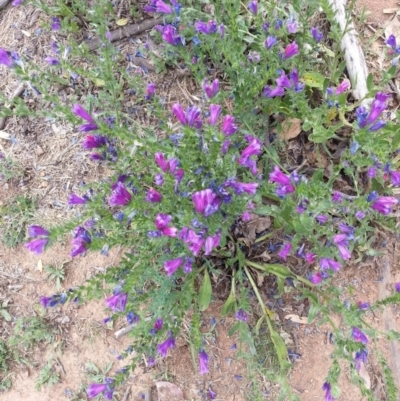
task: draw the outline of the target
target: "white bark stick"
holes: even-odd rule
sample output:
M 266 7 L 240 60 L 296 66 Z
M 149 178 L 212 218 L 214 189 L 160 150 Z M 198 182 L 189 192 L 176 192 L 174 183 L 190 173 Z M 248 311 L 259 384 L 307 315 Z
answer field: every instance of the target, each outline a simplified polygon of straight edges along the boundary
M 361 46 L 359 38 L 352 21 L 347 24 L 346 6 L 347 0 L 329 0 L 329 2 L 336 14 L 335 17 L 342 31 L 348 30 L 343 37 L 341 45 L 342 49 L 344 52 L 347 68 L 353 88 L 353 95 L 358 100 L 364 99 L 368 95 L 367 83 L 368 71 L 363 50 Z M 370 102 L 366 99 L 361 102 L 365 105 Z

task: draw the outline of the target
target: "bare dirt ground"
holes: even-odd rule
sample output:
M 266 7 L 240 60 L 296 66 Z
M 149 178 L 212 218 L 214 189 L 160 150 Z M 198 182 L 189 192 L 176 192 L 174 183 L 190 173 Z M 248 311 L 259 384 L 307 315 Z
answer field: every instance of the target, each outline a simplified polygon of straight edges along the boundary
M 46 317 L 55 331 L 56 340 L 49 346 L 40 345 L 29 357 L 30 365 L 15 365 L 11 373 L 12 389 L 0 394 L 0 399 L 6 401 L 22 400 L 27 401 L 73 400 L 86 399 L 82 390 L 89 381 L 86 363 L 90 362 L 101 368 L 113 361 L 112 372 L 126 364 L 116 358 L 130 344 L 129 337 L 115 339 L 114 332 L 125 325 L 122 321 L 112 328 L 102 324 L 103 314 L 102 299 L 85 306 L 70 305 L 46 311 Z M 107 173 L 98 164 L 90 162 L 83 153 L 79 153 L 77 135 L 68 124 L 55 124 L 31 118 L 8 119 L 5 130 L 12 135 L 13 141 L 0 140 L 0 151 L 22 163 L 25 168 L 24 176 L 7 183 L 0 181 L 0 206 L 8 204 L 18 194 L 38 195 L 39 203 L 35 219 L 45 224 L 54 220 L 61 223 L 79 211 L 67 208 L 67 197 L 80 183 L 98 180 Z M 217 393 L 217 400 L 244 401 L 248 393 L 247 382 L 241 378 L 248 372 L 243 362 L 236 362 L 235 338 L 227 336 L 233 318 L 219 319 L 221 303 L 216 301 L 203 315 L 204 330 L 209 332 L 207 338 L 210 357 L 210 375 L 199 376 L 189 348 L 183 337 L 178 340 L 176 349 L 161 363 L 151 370 L 143 363 L 132 375 L 116 396 L 121 401 L 126 388 L 130 387 L 130 395 L 123 400 L 143 400 L 156 381 L 169 381 L 182 389 L 185 400 L 204 400 L 209 387 Z M 11 323 L 0 319 L 0 336 L 6 338 L 12 332 L 15 320 L 22 316 L 36 316 L 40 314 L 39 300 L 41 295 L 50 295 L 56 292 L 55 283 L 48 280 L 44 267 L 50 265 L 60 266 L 65 261 L 66 278 L 61 287 L 67 289 L 79 284 L 85 279 L 117 262 L 123 251 L 113 248 L 108 256 L 93 254 L 71 260 L 68 246 L 61 244 L 53 247 L 40 257 L 34 257 L 21 246 L 11 249 L 0 243 L 0 302 L 8 301 L 7 311 L 12 317 Z M 333 346 L 328 340 L 330 327 L 314 325 L 297 325 L 298 351 L 302 357 L 295 363 L 290 376 L 290 382 L 302 401 L 323 400 L 321 388 L 328 369 Z M 40 30 L 46 18 L 29 7 L 8 8 L 0 12 L 0 44 L 12 49 L 27 52 L 39 65 L 47 54 L 50 33 Z M 381 284 L 385 274 L 384 263 L 379 258 L 367 265 L 347 267 L 337 279 L 337 286 L 348 287 L 350 282 L 355 291 L 353 295 L 345 293 L 343 301 L 354 303 L 358 301 L 371 302 L 380 298 L 385 291 Z M 399 8 L 397 1 L 359 0 L 360 7 L 365 5 L 370 12 L 368 22 L 372 28 L 384 31 L 384 23 L 395 14 L 383 14 L 383 9 Z M 51 359 L 58 360 L 53 366 L 62 379 L 52 387 L 44 386 L 41 391 L 34 390 L 39 370 Z M 396 239 L 387 240 L 384 251 L 388 250 L 391 262 L 390 275 L 384 283 L 387 288 L 400 281 L 399 263 L 396 257 L 400 252 L 394 246 Z M 340 401 L 365 401 L 343 370 Z M 371 380 L 371 386 L 378 399 L 385 399 L 382 391 L 382 380 L 375 368 L 375 360 L 367 362 L 365 375 Z M 10 73 L 0 67 L 0 90 L 11 95 L 16 85 Z M 389 317 L 367 312 L 368 322 L 384 330 Z M 396 373 L 390 344 L 378 339 L 377 344 Z M 393 307 L 390 311 L 394 328 L 400 331 L 400 311 Z M 266 399 L 273 399 L 274 392 L 269 383 L 265 383 Z M 381 38 L 375 48 L 378 55 L 385 48 Z M 33 95 L 27 92 L 26 101 L 35 102 Z M 368 62 L 373 67 L 377 67 L 376 56 Z M 375 34 L 367 26 L 364 37 Z M 214 317 L 217 321 L 213 330 L 210 322 Z M 183 100 L 187 96 L 182 89 Z

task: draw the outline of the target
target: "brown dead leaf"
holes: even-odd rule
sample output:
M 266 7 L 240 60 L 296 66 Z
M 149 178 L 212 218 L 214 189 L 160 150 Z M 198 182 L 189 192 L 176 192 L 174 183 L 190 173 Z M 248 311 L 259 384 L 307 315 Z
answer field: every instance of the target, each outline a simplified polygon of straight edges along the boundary
M 158 394 L 158 395 L 157 399 L 165 401 L 184 401 L 184 398 L 182 390 L 172 383 L 160 381 L 161 382 L 156 382 L 156 386 Z
M 270 227 L 271 223 L 270 217 L 268 216 L 262 217 L 258 215 L 254 214 L 251 214 L 251 220 L 246 224 L 245 228 L 244 233 L 248 239 L 252 242 L 256 239 L 256 234 L 263 232 L 265 230 Z
M 293 314 L 289 314 L 285 316 L 285 319 L 291 320 L 292 322 L 300 324 L 308 324 L 308 318 L 306 317 L 300 317 L 297 315 Z
M 365 386 L 369 391 L 371 388 L 371 380 L 368 372 L 363 362 L 360 362 L 360 368 L 359 373 L 360 377 L 364 380 L 365 384 Z
M 283 122 L 282 125 L 282 131 L 279 136 L 281 140 L 288 140 L 292 139 L 296 137 L 300 134 L 301 130 L 301 125 L 302 121 L 300 119 L 294 118 L 289 118 Z

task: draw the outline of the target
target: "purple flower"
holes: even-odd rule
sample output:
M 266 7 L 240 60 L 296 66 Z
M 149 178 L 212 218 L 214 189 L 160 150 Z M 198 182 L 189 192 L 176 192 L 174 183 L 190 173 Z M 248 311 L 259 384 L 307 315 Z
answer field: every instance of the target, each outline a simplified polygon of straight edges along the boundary
M 100 394 L 101 393 L 103 393 L 104 398 L 107 400 L 112 400 L 113 398 L 114 386 L 114 380 L 110 378 L 106 378 L 105 382 L 107 382 L 105 384 L 101 384 L 95 383 L 90 384 L 86 390 L 88 397 L 89 398 L 93 398 Z
M 199 366 L 200 364 L 199 374 L 201 374 L 201 375 L 209 373 L 208 364 L 208 360 L 209 358 L 207 354 L 203 349 L 199 354 Z
M 168 276 L 169 276 L 173 275 L 178 268 L 182 265 L 183 261 L 183 259 L 181 258 L 176 258 L 176 259 L 164 261 L 164 270 L 166 271 L 167 275 Z
M 354 341 L 364 343 L 362 344 L 366 344 L 368 343 L 368 339 L 364 333 L 362 331 L 355 327 L 352 327 L 352 336 L 354 340 Z
M 172 216 L 167 214 L 160 213 L 156 216 L 155 223 L 156 227 L 160 230 L 165 228 L 168 227 L 168 226 L 172 220 Z
M 94 152 L 96 153 L 91 153 L 89 156 L 91 160 L 95 161 L 99 161 L 104 160 L 104 157 L 98 153 Z
M 148 100 L 150 100 L 153 96 L 155 94 L 155 90 L 156 84 L 154 83 L 149 83 L 147 86 L 146 90 L 146 94 L 145 98 Z
M 22 4 L 23 2 L 23 0 L 13 0 L 12 5 L 14 6 L 18 6 Z
M 400 282 L 396 283 L 395 284 L 395 288 L 396 292 L 400 293 Z
M 48 242 L 49 240 L 46 238 L 40 238 L 29 242 L 24 245 L 26 249 L 27 249 L 37 255 L 39 255 L 43 252 L 44 248 Z
M 361 220 L 365 217 L 365 213 L 361 211 L 357 211 L 355 214 L 355 217 L 360 220 Z
M 157 346 L 157 351 L 162 357 L 166 357 L 167 355 L 168 350 L 175 347 L 175 340 L 171 333 L 170 332 L 169 336 L 166 341 L 158 345 Z
M 317 29 L 319 28 L 312 27 L 310 31 L 315 41 L 318 43 L 323 39 L 323 34 Z
M 50 56 L 47 56 L 45 59 L 45 62 L 46 60 L 47 64 L 52 65 L 59 65 L 60 63 L 60 61 Z
M 360 311 L 362 310 L 366 310 L 370 309 L 370 303 L 368 302 L 364 302 L 364 303 L 360 301 L 358 303 L 358 307 Z
M 179 35 L 178 36 L 177 31 L 175 27 L 171 25 L 166 25 L 163 29 L 162 36 L 163 40 L 168 43 L 174 46 L 181 44 L 181 39 Z
M 356 352 L 355 359 L 355 364 L 357 371 L 360 371 L 361 366 L 361 362 L 365 363 L 363 364 L 367 363 L 368 356 L 368 352 L 366 349 L 362 349 L 362 350 Z
M 106 39 L 111 42 L 112 38 L 112 33 L 109 31 L 108 30 L 105 34 Z
M 396 48 L 396 38 L 392 33 L 388 38 L 385 43 L 394 49 Z
M 217 394 L 218 393 L 214 392 L 210 387 L 208 390 L 208 397 L 210 400 L 214 400 L 216 398 Z
M 247 322 L 248 320 L 248 315 L 243 309 L 239 309 L 236 313 L 235 315 L 236 319 L 240 321 Z
M 322 388 L 325 392 L 325 401 L 334 401 L 334 399 L 331 393 L 331 387 L 330 383 L 326 382 L 325 382 L 322 387 Z
M 293 85 L 292 84 L 286 74 L 285 71 L 282 70 L 281 75 L 277 80 L 276 78 L 276 82 L 278 86 L 283 87 L 289 88 Z
M 210 113 L 209 124 L 213 127 L 216 123 L 218 119 L 222 109 L 220 105 L 216 104 L 210 104 Z
M 341 268 L 341 264 L 332 259 L 326 258 L 321 258 L 319 262 L 320 266 L 321 269 L 324 270 L 331 269 L 335 271 L 337 271 Z
M 180 121 L 182 125 L 186 125 L 190 127 L 194 127 L 199 128 L 201 127 L 201 110 L 194 106 L 187 109 L 185 114 L 182 107 L 179 103 L 177 103 L 172 106 L 172 111 L 178 120 Z
M 156 7 L 156 12 L 161 13 L 168 14 L 172 14 L 173 11 L 172 10 L 171 6 L 168 5 L 161 0 L 157 0 L 155 3 Z
M 28 228 L 28 234 L 29 236 L 35 238 L 33 237 L 43 236 L 48 237 L 50 234 L 50 232 L 42 227 L 37 225 L 33 225 Z
M 256 0 L 252 0 L 248 3 L 248 7 L 251 12 L 255 15 L 257 15 L 258 9 L 258 1 Z
M 297 43 L 294 41 L 287 46 L 284 51 L 284 58 L 287 59 L 292 57 L 298 54 L 299 52 Z
M 89 122 L 90 123 L 94 123 L 94 120 L 90 115 L 82 106 L 78 104 L 74 104 L 71 110 L 75 115 Z
M 391 181 L 393 186 L 400 186 L 400 172 L 390 171 L 390 175 Z
M 71 194 L 68 200 L 68 205 L 72 205 L 83 204 L 87 203 L 87 199 L 82 198 L 75 194 Z
M 222 122 L 222 132 L 223 132 L 225 136 L 230 136 L 234 134 L 235 134 L 238 129 L 237 125 L 235 123 L 235 119 L 233 116 L 229 115 L 225 115 Z
M 332 196 L 332 201 L 336 203 L 341 203 L 343 199 L 341 194 L 339 192 L 335 191 Z
M 269 178 L 271 182 L 274 182 L 279 185 L 277 185 L 277 192 L 279 196 L 283 196 L 290 193 L 294 192 L 295 190 L 294 186 L 291 184 L 291 180 L 290 179 L 287 175 L 283 174 L 278 166 L 274 166 L 274 170 L 270 173 Z
M 72 239 L 71 243 L 72 247 L 70 255 L 73 257 L 77 256 L 86 252 L 87 250 L 86 244 L 91 242 L 86 241 L 85 239 L 81 237 L 77 237 L 77 238 Z
M 372 125 L 367 129 L 371 132 L 374 132 L 386 126 L 386 122 L 383 120 L 378 120 Z
M 155 321 L 154 325 L 154 329 L 157 331 L 161 330 L 163 326 L 163 319 L 159 318 Z
M 152 188 L 150 188 L 146 196 L 146 201 L 154 203 L 160 203 L 162 200 L 162 196 L 159 192 Z
M 310 282 L 315 285 L 317 285 L 321 283 L 323 279 L 320 273 L 318 272 L 316 273 L 310 277 Z
M 255 51 L 253 51 L 249 53 L 247 57 L 248 60 L 253 63 L 259 63 L 261 59 L 259 53 Z
M 155 185 L 159 186 L 163 186 L 164 182 L 164 176 L 161 174 L 156 174 L 154 178 L 154 181 Z
M 53 17 L 52 20 L 51 29 L 54 31 L 58 31 L 60 28 L 61 27 L 59 18 L 55 17 Z
M 285 262 L 287 259 L 287 257 L 291 250 L 292 246 L 292 244 L 290 243 L 285 243 L 282 248 L 278 254 L 279 258 L 280 256 Z
M 126 316 L 126 317 L 128 324 L 133 325 L 131 324 L 136 324 L 140 322 L 140 316 L 136 315 L 133 311 L 130 311 Z
M 210 98 L 210 99 L 215 96 L 219 89 L 219 80 L 217 79 L 215 79 L 210 85 L 207 80 L 204 80 L 202 84 L 203 89 L 205 92 L 208 98 Z
M 289 33 L 293 34 L 297 32 L 299 25 L 292 15 L 286 22 L 286 25 Z
M 316 259 L 316 255 L 310 252 L 306 253 L 305 257 L 306 261 L 310 264 L 313 264 L 314 263 Z
M 120 312 L 124 311 L 127 303 L 128 298 L 128 294 L 127 293 L 117 292 L 117 293 L 106 299 L 105 302 L 106 307 L 110 308 L 113 312 Z
M 222 145 L 221 148 L 221 153 L 225 155 L 227 152 L 230 146 L 231 142 L 230 140 L 225 140 Z
M 277 87 L 273 88 L 272 87 L 268 85 L 263 89 L 262 96 L 265 97 L 271 98 L 276 97 L 282 97 L 285 93 L 285 92 L 284 88 L 280 86 L 275 86 Z
M 322 225 L 326 223 L 328 219 L 329 218 L 325 215 L 318 215 L 315 217 L 318 222 Z
M 192 200 L 194 205 L 197 212 L 207 217 L 216 212 L 219 208 L 220 200 L 216 194 L 210 189 L 206 189 L 192 194 Z
M 386 101 L 390 96 L 385 94 L 381 92 L 379 92 L 375 95 L 375 99 L 372 103 L 370 112 L 366 121 L 367 124 L 371 124 L 375 122 L 377 120 L 384 110 L 386 110 L 388 106 L 387 107 Z
M 160 152 L 156 152 L 154 155 L 155 161 L 160 168 L 165 172 L 166 172 L 169 170 L 169 166 L 165 158 L 164 154 Z
M 91 149 L 98 148 L 105 145 L 106 143 L 106 137 L 98 135 L 87 135 L 82 143 L 82 147 L 87 150 Z
M 192 272 L 193 264 L 194 260 L 192 258 L 188 257 L 186 257 L 185 263 L 183 267 L 183 270 L 185 274 Z
M 381 196 L 383 197 L 378 197 L 372 205 L 371 207 L 375 210 L 384 215 L 387 215 L 392 212 L 392 207 L 396 205 L 399 201 L 395 198 L 390 196 Z
M 43 308 L 52 307 L 53 307 L 59 304 L 63 304 L 66 302 L 67 298 L 66 292 L 61 294 L 56 294 L 50 297 L 46 297 L 42 296 L 40 298 L 40 302 L 43 307 Z
M 376 177 L 376 169 L 372 166 L 370 166 L 367 171 L 367 175 L 369 178 L 373 178 Z
M 204 21 L 198 21 L 195 26 L 195 28 L 197 31 L 208 35 L 212 33 L 216 33 L 218 28 L 214 20 L 211 20 L 207 23 L 202 22 Z M 223 37 L 223 28 L 219 27 L 220 33 Z
M 78 131 L 81 132 L 87 132 L 94 131 L 98 129 L 98 125 L 95 123 L 86 123 L 88 124 L 83 124 L 78 127 Z M 104 136 L 103 138 L 105 138 Z
M 122 182 L 118 182 L 116 185 L 114 190 L 113 190 L 108 202 L 111 207 L 118 206 L 123 206 L 127 204 L 131 201 L 132 197 L 131 193 L 127 190 Z
M 265 42 L 264 41 L 265 46 L 268 50 L 272 48 L 277 42 L 277 38 L 274 36 L 268 36 Z
M 341 83 L 337 88 L 336 91 L 336 95 L 340 95 L 342 93 L 346 91 L 350 88 L 351 85 L 349 80 L 348 79 L 344 79 Z

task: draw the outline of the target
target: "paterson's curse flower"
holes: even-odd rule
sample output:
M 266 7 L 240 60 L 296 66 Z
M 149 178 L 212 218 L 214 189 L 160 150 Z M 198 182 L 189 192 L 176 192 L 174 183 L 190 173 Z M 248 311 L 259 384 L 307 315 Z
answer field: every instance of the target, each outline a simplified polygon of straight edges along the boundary
M 207 353 L 203 350 L 201 350 L 199 354 L 199 363 L 200 367 L 199 371 L 200 375 L 209 373 L 208 364 L 208 358 L 209 360 Z
M 285 243 L 282 248 L 278 254 L 279 258 L 280 256 L 285 262 L 287 259 L 287 257 L 291 250 L 292 246 L 292 244 L 290 243 Z
M 326 382 L 323 385 L 322 389 L 325 391 L 325 401 L 334 401 L 334 399 L 331 393 L 331 387 L 330 383 Z
M 292 57 L 298 54 L 299 52 L 299 48 L 296 42 L 292 42 L 285 48 L 284 53 L 284 58 L 287 59 Z
M 183 262 L 183 258 L 176 258 L 176 259 L 164 261 L 164 269 L 166 272 L 168 277 L 174 274 L 177 269 L 181 266 Z
M 157 346 L 157 351 L 162 357 L 166 357 L 167 355 L 168 350 L 175 347 L 175 340 L 171 332 L 170 332 L 168 337 L 167 340 Z
M 93 398 L 102 393 L 103 393 L 104 398 L 107 400 L 112 400 L 113 398 L 114 386 L 114 380 L 110 378 L 106 378 L 105 383 L 99 384 L 101 383 L 94 383 L 90 384 L 86 390 L 86 392 L 88 396 L 88 398 Z
M 216 79 L 210 84 L 207 80 L 204 80 L 202 86 L 208 98 L 210 98 L 210 99 L 215 96 L 219 89 L 219 81 L 220 80 Z
M 39 236 L 43 236 L 48 237 L 50 234 L 50 232 L 44 228 L 40 226 L 36 225 L 33 225 L 28 228 L 28 234 L 29 236 L 34 238 Z
M 210 189 L 206 189 L 192 194 L 192 200 L 195 207 L 196 211 L 206 217 L 207 217 L 218 211 L 221 201 L 217 195 Z
M 108 307 L 114 312 L 120 312 L 124 311 L 125 308 L 127 303 L 128 298 L 128 294 L 127 293 L 117 292 L 112 296 L 106 299 L 105 302 L 106 307 Z
M 394 206 L 398 203 L 398 199 L 394 197 L 388 196 L 381 196 L 383 197 L 378 197 L 374 202 L 371 207 L 375 210 L 384 215 L 387 215 L 392 212 L 392 207 Z
M 127 204 L 131 201 L 132 197 L 131 193 L 127 190 L 122 182 L 118 182 L 115 187 L 109 199 L 109 205 L 113 207 L 116 206 L 123 206 Z
M 364 343 L 362 344 L 366 344 L 368 343 L 368 339 L 364 333 L 362 331 L 355 327 L 353 327 L 352 330 L 352 336 L 354 340 L 354 341 Z
M 82 106 L 78 104 L 74 104 L 71 110 L 75 115 L 91 123 L 94 123 L 94 119 L 92 117 Z
M 154 203 L 160 203 L 162 200 L 162 196 L 159 192 L 152 188 L 150 188 L 146 196 L 146 201 Z
M 234 134 L 235 134 L 238 129 L 237 125 L 235 123 L 235 119 L 233 116 L 229 115 L 225 115 L 223 118 L 222 125 L 222 132 L 223 132 L 225 136 L 230 136 Z
M 292 184 L 290 179 L 287 175 L 283 174 L 279 167 L 278 166 L 274 166 L 274 170 L 270 173 L 269 177 L 270 181 L 276 183 L 277 187 L 276 191 L 279 196 L 284 196 L 295 191 L 295 187 Z
M 4 65 L 7 67 L 13 67 L 14 63 L 12 59 L 9 54 L 9 52 L 2 48 L 0 48 L 0 65 Z

